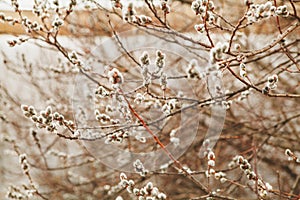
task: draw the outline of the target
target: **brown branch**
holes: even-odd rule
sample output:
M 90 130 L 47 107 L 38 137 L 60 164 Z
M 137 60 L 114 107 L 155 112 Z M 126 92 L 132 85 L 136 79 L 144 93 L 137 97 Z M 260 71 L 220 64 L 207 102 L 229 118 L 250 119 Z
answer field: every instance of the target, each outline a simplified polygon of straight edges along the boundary
M 241 53 L 240 57 L 241 56 L 245 58 L 252 57 L 254 57 L 253 56 L 261 54 L 267 51 L 275 46 L 280 42 L 288 35 L 292 32 L 296 30 L 299 27 L 300 23 L 299 21 L 297 21 L 289 27 L 286 31 L 281 34 L 281 36 L 268 45 L 260 49 L 251 51 L 252 52 L 245 53 Z M 226 63 L 239 60 L 239 58 L 237 57 L 232 57 L 218 62 L 218 64 L 223 65 L 225 64 L 226 66 Z
M 195 183 L 199 186 L 201 190 L 207 193 L 208 191 L 206 187 L 192 176 L 182 165 L 171 153 L 160 140 L 152 131 L 148 126 L 147 124 L 142 118 L 135 110 L 131 105 L 121 89 L 119 89 L 119 92 L 123 95 L 128 107 L 133 114 L 140 122 L 147 131 L 153 138 L 156 143 L 158 144 L 171 160 L 175 163 L 177 167 L 181 170 Z
M 246 13 L 248 12 L 249 8 L 249 6 L 248 6 L 246 11 L 242 18 L 240 18 L 237 24 L 232 32 L 229 42 L 228 51 L 228 53 L 230 53 L 233 41 L 233 39 L 240 26 L 241 26 L 243 22 L 246 18 Z
M 149 5 L 151 4 L 147 1 L 149 0 L 144 0 L 146 4 L 150 10 L 154 15 L 156 19 L 158 19 L 161 24 L 166 28 L 169 29 L 169 28 L 166 22 L 166 16 L 165 17 L 165 21 L 164 21 L 158 16 L 157 11 L 154 5 L 153 6 L 153 1 L 151 1 L 152 5 Z M 166 14 L 164 11 L 164 15 L 167 15 Z
M 210 36 L 210 33 L 207 26 L 208 11 L 208 5 L 210 0 L 208 0 L 206 4 L 206 6 L 205 15 L 203 20 L 204 22 L 204 26 L 206 34 L 207 37 L 211 45 L 211 47 L 214 47 L 214 44 Z
M 281 27 L 280 24 L 279 17 L 280 16 L 276 15 L 276 21 L 277 27 L 280 33 L 281 35 L 282 33 Z M 277 9 L 277 2 L 278 1 L 274 0 L 274 5 Z

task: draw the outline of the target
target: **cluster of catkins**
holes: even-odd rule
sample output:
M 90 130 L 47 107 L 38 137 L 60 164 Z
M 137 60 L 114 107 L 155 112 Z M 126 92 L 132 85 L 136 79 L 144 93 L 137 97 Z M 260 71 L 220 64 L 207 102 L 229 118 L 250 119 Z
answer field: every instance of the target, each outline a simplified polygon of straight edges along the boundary
M 23 112 L 24 116 L 30 119 L 36 124 L 37 128 L 43 128 L 47 129 L 47 131 L 53 132 L 57 130 L 59 126 L 63 126 L 73 131 L 75 130 L 75 125 L 73 121 L 69 120 L 65 120 L 64 116 L 61 114 L 57 112 L 52 113 L 52 109 L 49 105 L 46 109 L 41 111 L 39 115 L 37 113 L 34 107 L 26 105 L 22 105 L 21 108 Z
M 251 23 L 259 21 L 259 20 L 268 18 L 271 16 L 281 16 L 286 17 L 290 14 L 289 13 L 287 9 L 287 6 L 285 5 L 277 7 L 273 6 L 271 2 L 269 1 L 264 4 L 251 4 L 248 11 L 246 15 L 248 22 Z
M 159 191 L 160 190 L 156 187 L 154 187 L 152 182 L 148 182 L 144 187 L 140 188 L 135 187 L 135 182 L 132 180 L 130 179 L 129 181 L 125 173 L 121 173 L 120 176 L 120 185 L 128 191 L 128 193 L 133 194 L 138 197 L 138 200 L 164 200 L 167 198 L 165 194 Z
M 215 7 L 213 1 L 205 0 L 195 0 L 194 2 L 193 0 L 191 7 L 195 14 L 200 16 L 200 19 L 204 22 L 205 21 L 209 23 L 209 24 L 213 24 L 215 21 L 215 17 L 212 11 L 216 8 Z M 203 33 L 205 30 L 205 24 L 203 23 L 202 24 L 198 24 L 194 26 L 195 30 L 201 33 Z
M 258 193 L 261 197 L 265 197 L 269 194 L 267 193 L 273 189 L 271 185 L 268 183 L 263 182 L 261 178 L 258 177 L 258 176 L 253 170 L 249 161 L 242 156 L 235 156 L 232 161 L 229 165 L 232 167 L 236 165 L 240 167 L 240 168 L 251 182 L 253 184 L 257 183 L 258 189 Z
M 271 75 L 273 76 L 269 76 L 266 84 L 262 91 L 263 94 L 267 94 L 271 91 L 269 90 L 273 90 L 276 89 L 278 80 L 278 76 L 276 75 Z

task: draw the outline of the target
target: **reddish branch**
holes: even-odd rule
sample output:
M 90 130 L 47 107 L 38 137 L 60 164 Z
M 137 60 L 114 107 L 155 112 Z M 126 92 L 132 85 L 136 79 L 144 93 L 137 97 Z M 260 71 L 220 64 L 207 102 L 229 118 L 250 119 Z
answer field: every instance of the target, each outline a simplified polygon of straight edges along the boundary
M 156 143 L 160 146 L 167 155 L 176 165 L 179 169 L 183 171 L 185 175 L 186 175 L 195 183 L 199 186 L 201 190 L 207 193 L 208 193 L 208 191 L 206 187 L 192 176 L 182 165 L 171 153 L 160 140 L 153 132 L 148 126 L 146 122 L 143 119 L 135 110 L 131 105 L 130 103 L 124 94 L 125 93 L 121 90 L 123 89 L 119 89 L 119 92 L 123 95 L 128 107 L 133 114 L 140 122 L 147 131 L 153 138 Z

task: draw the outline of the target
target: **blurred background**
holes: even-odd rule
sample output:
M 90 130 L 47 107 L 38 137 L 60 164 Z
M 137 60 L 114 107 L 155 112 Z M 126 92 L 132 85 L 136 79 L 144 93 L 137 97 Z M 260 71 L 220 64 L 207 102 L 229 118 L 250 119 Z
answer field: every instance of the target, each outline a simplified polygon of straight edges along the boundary
M 137 92 L 145 93 L 137 64 L 127 56 L 115 40 L 114 45 L 102 45 L 117 32 L 123 41 L 131 41 L 136 38 L 135 43 L 151 45 L 148 34 L 173 42 L 189 51 L 198 60 L 199 68 L 204 69 L 208 65 L 209 49 L 198 45 L 198 42 L 208 43 L 206 35 L 197 33 L 193 26 L 202 22 L 191 9 L 192 0 L 170 1 L 171 12 L 167 16 L 168 24 L 173 30 L 161 31 L 162 26 L 143 1 L 132 1 L 136 6 L 136 13 L 151 16 L 155 25 L 140 26 L 124 22 L 121 9 L 112 9 L 110 1 L 102 0 L 98 4 L 88 1 L 79 2 L 72 13 L 66 18 L 56 37 L 63 49 L 46 42 L 46 33 L 29 33 L 24 26 L 9 19 L 20 19 L 19 15 L 13 8 L 10 1 L 0 1 L 0 11 L 8 21 L 0 20 L 0 132 L 1 136 L 0 147 L 0 199 L 5 199 L 8 192 L 21 195 L 25 199 L 41 199 L 41 196 L 29 197 L 28 193 L 34 184 L 46 199 L 116 199 L 119 195 L 126 199 L 136 199 L 123 188 L 118 185 L 120 172 L 105 165 L 97 159 L 104 149 L 99 145 L 92 153 L 80 140 L 72 139 L 72 134 L 65 129 L 59 129 L 68 139 L 49 132 L 44 129 L 37 129 L 32 121 L 24 117 L 21 108 L 22 104 L 33 105 L 38 112 L 49 106 L 69 120 L 86 120 L 80 109 L 74 110 L 74 86 L 78 81 L 78 68 L 67 59 L 73 50 L 85 64 L 84 69 L 94 78 L 108 84 L 107 77 L 98 71 L 105 72 L 105 66 L 110 65 L 116 67 L 123 73 L 128 91 L 138 88 Z M 224 183 L 210 178 L 210 189 L 226 199 L 259 199 L 257 192 L 238 166 L 227 166 L 237 154 L 247 158 L 261 179 L 273 186 L 273 191 L 264 199 L 298 199 L 300 191 L 300 164 L 289 160 L 285 153 L 286 149 L 290 149 L 300 157 L 300 109 L 299 98 L 285 98 L 269 97 L 250 88 L 223 67 L 222 72 L 223 85 L 226 101 L 232 103 L 226 113 L 224 128 L 216 146 L 213 150 L 216 156 L 216 171 L 226 172 L 228 181 Z M 245 62 L 250 81 L 262 90 L 269 76 L 275 74 L 279 76 L 278 88 L 273 92 L 277 94 L 300 94 L 300 81 L 299 72 L 300 32 L 298 28 L 271 49 L 248 58 Z M 170 165 L 163 169 L 152 172 L 144 178 L 134 173 L 126 174 L 135 181 L 138 188 L 150 181 L 171 199 L 206 199 L 206 195 L 191 180 L 179 173 L 176 167 Z M 241 52 L 245 54 L 265 47 L 281 36 L 274 16 L 238 30 L 233 42 L 240 45 Z M 210 124 L 211 109 L 209 104 L 198 106 L 199 118 L 197 135 L 189 148 L 178 160 L 189 168 L 201 183 L 208 185 L 208 181 L 205 175 L 208 160 L 200 158 L 199 151 Z M 182 78 L 178 79 L 176 91 L 183 91 L 182 94 L 199 102 L 210 97 L 205 85 L 206 80 L 188 79 L 186 70 L 190 60 L 184 59 L 184 55 L 180 55 L 180 59 L 170 52 L 165 70 L 167 75 Z M 244 16 L 246 8 L 243 0 L 214 1 L 219 25 L 210 27 L 212 40 L 216 43 L 229 41 L 233 28 L 222 20 L 221 15 L 234 26 Z M 163 98 L 158 79 L 150 88 L 153 96 L 148 94 L 145 107 L 134 104 L 136 92 L 129 93 L 129 99 L 140 114 L 151 122 L 160 116 L 151 116 L 152 103 L 160 109 L 167 101 Z M 295 11 L 292 6 L 291 1 L 277 0 L 277 6 L 286 4 L 291 15 L 286 18 L 280 17 L 280 25 L 283 32 L 293 25 L 300 18 L 292 15 L 296 11 L 299 17 L 300 6 L 298 1 L 294 1 Z M 169 132 L 178 125 L 178 118 L 171 116 L 161 129 L 157 128 L 156 124 L 150 127 L 160 129 L 159 135 L 166 144 L 170 143 Z M 150 137 L 144 145 L 133 139 L 119 148 L 141 151 L 158 149 Z M 42 19 L 31 11 L 35 1 L 19 1 L 23 16 L 34 22 L 42 23 Z M 18 153 L 26 153 L 32 177 L 32 181 L 22 172 Z M 66 1 L 59 1 L 63 17 L 70 2 Z M 48 26 L 55 18 L 58 12 L 53 8 L 49 13 Z M 143 54 L 142 49 L 130 52 L 137 60 Z M 239 75 L 239 62 L 233 62 L 231 67 L 235 73 Z M 92 94 L 76 93 L 79 98 L 90 100 Z M 109 103 L 103 101 L 90 107 L 90 111 Z M 187 80 L 194 91 L 190 91 L 182 80 Z M 167 96 L 179 95 L 170 90 L 165 91 Z M 225 58 L 238 55 L 239 51 L 234 51 L 233 54 L 227 54 Z M 107 59 L 114 54 L 121 56 L 113 60 Z M 129 30 L 134 31 L 125 37 L 121 34 Z M 149 51 L 152 59 L 155 60 L 155 51 Z M 117 155 L 107 153 L 110 159 L 115 159 Z M 135 134 L 141 130 L 133 128 L 131 134 Z M 88 86 L 93 89 L 97 87 L 93 82 Z M 162 12 L 157 5 L 158 15 L 163 16 Z M 136 37 L 138 30 L 143 32 L 140 37 Z M 123 1 L 125 9 L 129 1 Z M 18 41 L 14 46 L 10 45 L 12 41 Z M 257 4 L 268 1 L 253 1 Z

